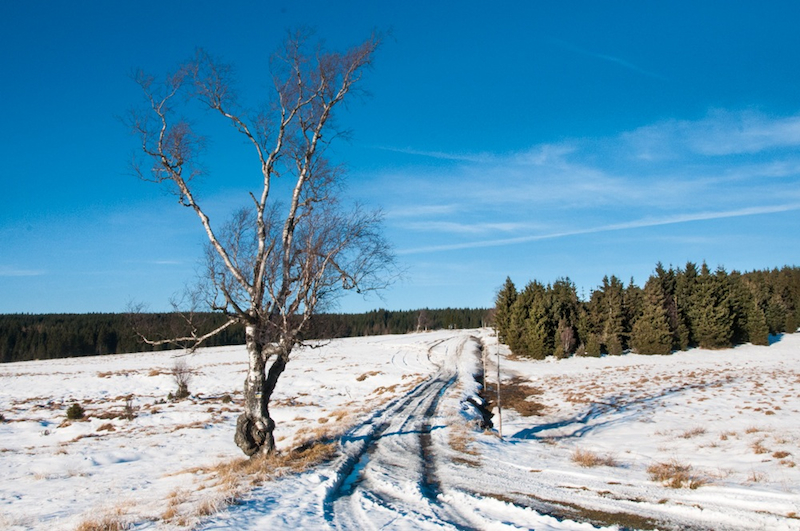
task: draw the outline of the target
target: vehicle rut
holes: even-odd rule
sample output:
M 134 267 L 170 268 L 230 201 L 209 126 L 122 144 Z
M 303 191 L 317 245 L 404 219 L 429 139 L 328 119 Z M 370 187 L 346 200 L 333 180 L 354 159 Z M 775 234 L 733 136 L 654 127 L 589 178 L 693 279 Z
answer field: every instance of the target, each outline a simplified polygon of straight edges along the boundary
M 343 447 L 352 452 L 344 467 L 339 470 L 340 481 L 328 493 L 324 502 L 325 520 L 336 528 L 381 528 L 389 525 L 402 528 L 404 522 L 414 529 L 435 528 L 470 529 L 438 499 L 441 493 L 431 432 L 442 427 L 435 424 L 437 409 L 442 396 L 458 377 L 456 360 L 468 338 L 455 337 L 430 345 L 429 358 L 444 349 L 443 361 L 433 375 L 356 429 L 343 439 Z

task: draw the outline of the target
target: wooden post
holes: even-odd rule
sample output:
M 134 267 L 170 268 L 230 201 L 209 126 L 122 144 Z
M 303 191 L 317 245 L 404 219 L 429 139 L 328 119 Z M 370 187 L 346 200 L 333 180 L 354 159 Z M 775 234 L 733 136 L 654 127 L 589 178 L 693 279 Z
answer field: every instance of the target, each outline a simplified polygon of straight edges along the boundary
M 501 403 L 500 364 L 499 342 L 498 341 L 497 350 L 497 397 L 498 419 L 498 430 L 499 436 L 502 440 L 502 414 Z

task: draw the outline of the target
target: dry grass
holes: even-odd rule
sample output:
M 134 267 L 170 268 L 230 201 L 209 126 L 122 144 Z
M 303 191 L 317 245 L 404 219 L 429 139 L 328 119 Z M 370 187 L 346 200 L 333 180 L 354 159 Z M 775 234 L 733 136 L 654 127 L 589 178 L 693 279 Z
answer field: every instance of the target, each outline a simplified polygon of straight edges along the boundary
M 647 467 L 647 471 L 652 481 L 660 482 L 665 486 L 671 488 L 683 488 L 696 489 L 707 483 L 707 480 L 692 473 L 692 469 L 691 465 L 684 465 L 674 460 L 666 463 L 655 463 Z
M 208 467 L 196 467 L 184 470 L 174 475 L 189 474 L 206 476 L 191 491 L 177 490 L 168 496 L 167 507 L 161 515 L 162 521 L 179 526 L 187 526 L 198 519 L 211 515 L 232 504 L 250 489 L 263 483 L 293 473 L 300 473 L 319 463 L 332 457 L 336 448 L 335 444 L 311 441 L 300 447 L 288 452 L 277 453 L 267 456 L 260 455 L 249 458 L 239 458 L 221 462 Z M 200 491 L 207 491 L 199 495 Z
M 375 376 L 381 374 L 383 374 L 379 371 L 371 371 L 364 373 L 357 377 L 356 380 L 360 382 L 371 376 Z
M 770 450 L 763 446 L 763 440 L 758 440 L 751 444 L 751 448 L 755 454 L 765 454 L 770 452 Z
M 100 518 L 85 520 L 76 527 L 76 531 L 122 531 L 128 528 L 119 516 L 108 515 Z
M 706 429 L 698 426 L 690 429 L 686 431 L 679 435 L 680 438 L 689 439 L 706 433 Z
M 123 505 L 119 505 L 102 516 L 88 518 L 78 524 L 75 531 L 123 531 L 131 526 L 126 522 L 124 517 L 127 512 L 127 508 Z
M 762 472 L 752 471 L 748 477 L 747 481 L 751 483 L 759 483 L 767 480 L 767 475 Z
M 586 450 L 576 449 L 571 456 L 571 460 L 576 464 L 582 467 L 596 467 L 601 466 L 616 467 L 620 465 L 612 456 L 608 455 L 602 456 L 598 453 Z

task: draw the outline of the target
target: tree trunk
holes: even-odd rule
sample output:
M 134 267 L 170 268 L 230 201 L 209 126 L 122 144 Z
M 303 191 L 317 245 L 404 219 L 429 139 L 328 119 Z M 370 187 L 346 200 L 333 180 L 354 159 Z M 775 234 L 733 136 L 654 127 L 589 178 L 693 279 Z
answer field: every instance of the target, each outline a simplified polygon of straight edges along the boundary
M 248 325 L 246 329 L 246 345 L 249 361 L 248 371 L 244 386 L 245 410 L 238 418 L 234 440 L 241 450 L 248 456 L 272 453 L 275 449 L 274 433 L 275 424 L 269 413 L 269 401 L 277 383 L 279 377 L 285 368 L 289 353 L 279 345 L 265 344 L 261 338 L 265 337 L 256 326 Z M 275 358 L 267 373 L 266 363 L 274 353 Z

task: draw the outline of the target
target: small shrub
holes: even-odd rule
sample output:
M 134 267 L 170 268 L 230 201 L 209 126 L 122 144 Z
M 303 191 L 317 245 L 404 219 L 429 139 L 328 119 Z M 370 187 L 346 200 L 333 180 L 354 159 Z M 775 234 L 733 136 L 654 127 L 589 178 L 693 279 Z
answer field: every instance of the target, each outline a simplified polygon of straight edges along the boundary
M 231 394 L 227 394 L 223 396 L 221 400 L 223 404 L 228 404 L 232 402 L 232 397 L 229 395 Z
M 170 372 L 178 388 L 175 394 L 170 393 L 170 400 L 181 400 L 188 397 L 190 394 L 189 387 L 192 377 L 192 371 L 184 358 L 177 358 Z
M 122 417 L 127 420 L 133 420 L 137 416 L 136 412 L 137 408 L 133 406 L 133 396 L 127 396 L 126 401 Z
M 1 412 L 0 415 L 0 423 L 2 423 L 6 421 L 6 420 L 3 414 Z
M 83 419 L 85 415 L 85 410 L 78 402 L 74 403 L 67 409 L 66 414 L 67 419 L 72 420 L 76 420 Z

